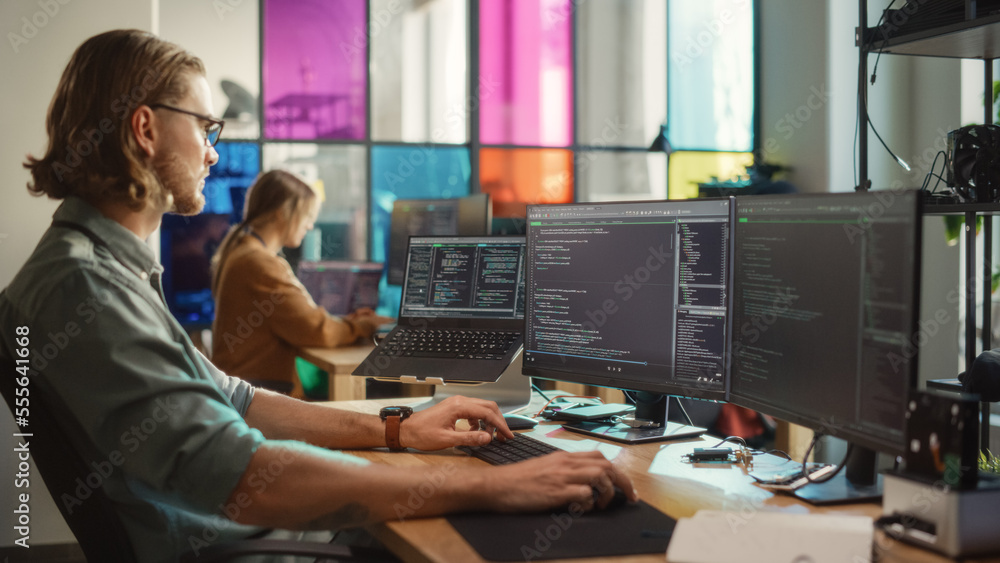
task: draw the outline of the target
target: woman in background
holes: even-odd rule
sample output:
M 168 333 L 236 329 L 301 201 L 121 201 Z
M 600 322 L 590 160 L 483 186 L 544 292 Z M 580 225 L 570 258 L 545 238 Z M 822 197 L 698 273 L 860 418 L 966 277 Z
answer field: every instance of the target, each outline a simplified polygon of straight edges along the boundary
M 319 198 L 312 188 L 293 174 L 282 170 L 273 170 L 260 175 L 247 192 L 242 221 L 230 229 L 212 260 L 212 290 L 216 303 L 216 314 L 213 326 L 212 362 L 227 373 L 239 376 L 255 385 L 302 398 L 304 394 L 298 380 L 295 361 L 299 349 L 306 347 L 334 347 L 348 345 L 372 336 L 378 326 L 392 320 L 365 309 L 343 317 L 331 316 L 313 300 L 280 253 L 283 247 L 295 248 L 300 246 L 306 233 L 313 228 L 320 206 Z

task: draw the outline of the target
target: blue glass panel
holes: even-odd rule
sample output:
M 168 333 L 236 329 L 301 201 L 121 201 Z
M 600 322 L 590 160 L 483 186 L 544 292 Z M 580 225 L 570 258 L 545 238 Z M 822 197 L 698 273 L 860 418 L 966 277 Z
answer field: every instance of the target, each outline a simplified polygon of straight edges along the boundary
M 200 214 L 192 216 L 165 215 L 160 227 L 161 261 L 165 269 L 161 280 L 169 309 L 182 324 L 193 327 L 205 327 L 210 325 L 214 317 L 214 304 L 210 289 L 210 260 L 230 225 L 240 221 L 245 193 L 260 171 L 260 148 L 255 142 L 221 142 L 215 147 L 220 159 L 211 169 L 204 188 L 205 206 Z
M 160 229 L 161 261 L 164 267 L 162 278 L 163 289 L 169 310 L 183 326 L 195 328 L 208 328 L 214 319 L 214 304 L 210 288 L 210 260 L 231 225 L 231 213 L 202 213 L 191 216 L 164 214 Z
M 372 148 L 371 161 L 371 203 L 370 208 L 371 260 L 385 263 L 388 248 L 390 217 L 395 199 L 424 199 L 461 197 L 470 195 L 470 182 L 471 168 L 468 148 L 462 147 L 431 147 L 419 145 L 406 146 L 377 146 Z M 387 285 L 383 276 L 378 313 L 395 317 L 398 313 L 401 288 L 397 286 Z
M 668 7 L 668 113 L 669 139 L 674 149 L 744 152 L 752 151 L 753 99 L 753 57 L 754 49 L 753 20 L 754 2 L 750 0 L 704 0 L 697 2 L 669 2 Z
M 219 155 L 219 160 L 210 170 L 210 174 L 206 181 L 204 192 L 206 203 L 203 213 L 230 214 L 234 222 L 238 222 L 242 216 L 242 210 L 245 192 L 260 172 L 260 148 L 256 143 L 236 142 L 220 142 L 215 148 Z

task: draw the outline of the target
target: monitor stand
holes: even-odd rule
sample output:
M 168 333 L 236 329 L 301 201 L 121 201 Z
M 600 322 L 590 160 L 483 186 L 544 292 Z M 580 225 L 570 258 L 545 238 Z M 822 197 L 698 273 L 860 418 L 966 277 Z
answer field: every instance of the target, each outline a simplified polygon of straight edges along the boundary
M 828 481 L 807 484 L 795 490 L 794 496 L 811 504 L 819 505 L 876 501 L 881 500 L 883 478 L 876 470 L 876 451 L 854 445 L 842 471 Z
M 412 406 L 416 412 L 435 405 L 452 396 L 461 396 L 484 399 L 496 402 L 504 414 L 523 408 L 529 404 L 531 397 L 531 378 L 521 374 L 523 352 L 519 352 L 497 380 L 491 383 L 452 383 L 434 380 L 435 390 L 434 395 L 427 401 Z M 406 383 L 423 384 L 432 384 L 421 382 L 414 382 L 406 381 Z
M 648 427 L 636 426 L 620 422 L 616 423 L 584 421 L 563 424 L 564 429 L 571 431 L 629 444 L 690 438 L 697 437 L 706 432 L 705 428 L 690 426 L 668 421 L 670 396 L 643 392 L 633 393 L 636 400 L 635 420 L 644 421 L 652 425 Z

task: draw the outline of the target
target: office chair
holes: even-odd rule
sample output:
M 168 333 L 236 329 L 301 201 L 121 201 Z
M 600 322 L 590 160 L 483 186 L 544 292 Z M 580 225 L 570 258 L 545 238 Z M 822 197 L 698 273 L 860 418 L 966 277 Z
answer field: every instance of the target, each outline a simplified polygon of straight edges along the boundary
M 40 394 L 35 386 L 30 386 L 30 427 L 23 430 L 33 433 L 30 450 L 36 466 L 51 496 L 82 549 L 88 561 L 106 563 L 132 563 L 137 561 L 131 542 L 113 504 L 101 487 L 94 488 L 91 496 L 73 506 L 67 506 L 62 497 L 76 498 L 77 479 L 93 472 L 78 448 L 69 438 L 59 421 L 50 414 L 66 406 L 57 398 Z M 286 540 L 249 539 L 217 544 L 186 555 L 180 559 L 181 563 L 215 563 L 229 560 L 238 556 L 261 554 L 276 554 L 318 557 L 325 561 L 339 561 L 394 562 L 399 560 L 386 551 L 332 544 Z M 0 355 L 0 390 L 11 412 L 15 413 L 15 397 L 16 363 Z M 32 370 L 32 378 L 42 377 L 42 373 Z

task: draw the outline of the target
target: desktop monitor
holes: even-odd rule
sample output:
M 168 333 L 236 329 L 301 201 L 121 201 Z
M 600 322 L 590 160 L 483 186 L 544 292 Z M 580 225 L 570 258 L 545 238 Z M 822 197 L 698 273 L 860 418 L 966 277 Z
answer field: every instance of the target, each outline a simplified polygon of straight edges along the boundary
M 203 213 L 192 216 L 183 216 L 172 214 L 165 214 L 161 224 L 160 241 L 161 253 L 164 269 L 162 276 L 163 291 L 169 310 L 181 324 L 187 327 L 210 327 L 214 318 L 214 302 L 211 292 L 211 259 L 232 224 L 232 214 Z
M 335 315 L 344 315 L 361 308 L 374 308 L 378 306 L 379 290 L 379 283 L 383 273 L 382 263 L 343 261 L 300 261 L 295 274 L 316 303 L 321 306 L 329 313 Z
M 403 199 L 395 201 L 391 215 L 387 257 L 387 283 L 394 285 L 402 285 L 405 275 L 407 245 L 411 236 L 479 236 L 491 234 L 492 212 L 491 200 L 487 194 L 478 194 L 461 198 L 439 199 Z
M 796 492 L 800 498 L 817 503 L 879 497 L 873 451 L 902 456 L 905 450 L 904 425 L 908 393 L 915 385 L 917 364 L 915 338 L 918 319 L 921 235 L 916 192 L 861 192 L 830 194 L 737 197 L 734 230 L 732 381 L 729 401 L 849 442 L 854 452 L 843 475 L 825 485 L 807 485 Z
M 528 255 L 524 374 L 535 377 L 642 392 L 639 396 L 661 401 L 663 395 L 725 401 L 728 389 L 729 304 L 732 207 L 729 198 L 675 201 L 595 203 L 559 205 L 529 205 L 527 215 Z M 607 438 L 625 441 L 637 433 L 618 427 L 600 429 Z M 656 432 L 642 432 L 642 438 L 657 439 Z M 683 437 L 669 432 L 658 438 Z

